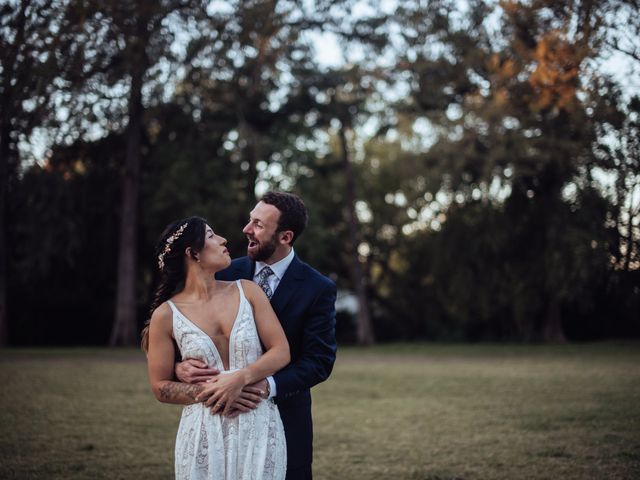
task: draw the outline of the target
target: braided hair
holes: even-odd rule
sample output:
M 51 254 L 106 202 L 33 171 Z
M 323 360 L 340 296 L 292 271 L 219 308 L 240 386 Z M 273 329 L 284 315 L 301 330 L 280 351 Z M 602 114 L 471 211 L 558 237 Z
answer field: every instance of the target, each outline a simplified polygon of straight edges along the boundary
M 155 252 L 160 271 L 160 279 L 151 302 L 149 316 L 141 333 L 141 346 L 144 352 L 148 352 L 149 337 L 149 328 L 151 316 L 156 309 L 183 288 L 186 275 L 186 263 L 184 257 L 185 250 L 190 247 L 192 257 L 196 258 L 196 253 L 201 251 L 204 247 L 207 222 L 204 218 L 194 216 L 171 223 L 163 232 L 157 244 Z

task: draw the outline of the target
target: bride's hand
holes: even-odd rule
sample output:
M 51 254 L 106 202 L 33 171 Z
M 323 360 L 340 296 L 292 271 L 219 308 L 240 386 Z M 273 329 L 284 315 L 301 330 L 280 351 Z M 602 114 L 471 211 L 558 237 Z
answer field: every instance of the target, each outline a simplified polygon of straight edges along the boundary
M 203 402 L 206 407 L 210 407 L 213 414 L 218 413 L 226 414 L 231 410 L 232 406 L 240 396 L 243 388 L 247 385 L 247 372 L 244 370 L 239 370 L 230 374 L 221 374 L 210 381 L 196 398 L 196 402 Z

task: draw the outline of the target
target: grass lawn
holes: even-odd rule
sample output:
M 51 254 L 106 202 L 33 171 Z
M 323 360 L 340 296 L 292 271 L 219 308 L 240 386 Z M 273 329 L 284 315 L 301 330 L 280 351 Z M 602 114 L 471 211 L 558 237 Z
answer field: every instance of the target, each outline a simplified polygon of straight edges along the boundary
M 554 479 L 640 479 L 640 343 L 547 346 L 497 345 L 391 345 L 367 349 L 341 348 L 332 378 L 314 389 L 315 449 L 314 479 L 412 479 L 419 480 Z M 0 479 L 173 479 L 173 446 L 181 408 L 157 403 L 148 385 L 144 355 L 132 350 L 84 349 L 13 350 L 0 350 Z

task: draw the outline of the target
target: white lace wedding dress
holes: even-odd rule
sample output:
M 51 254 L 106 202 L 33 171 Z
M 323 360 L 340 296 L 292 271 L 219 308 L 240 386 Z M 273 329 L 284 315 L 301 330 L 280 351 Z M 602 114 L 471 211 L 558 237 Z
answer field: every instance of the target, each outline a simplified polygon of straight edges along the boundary
M 203 480 L 217 479 L 234 480 L 244 479 L 259 480 L 276 480 L 285 478 L 286 466 L 286 448 L 284 432 L 277 406 L 271 401 L 262 401 L 256 409 L 231 419 L 218 414 L 214 415 L 201 403 L 184 407 L 177 435 L 175 450 L 175 465 L 176 479 Z M 240 306 L 229 338 L 229 372 L 246 366 L 256 361 L 263 352 L 254 319 L 252 307 L 244 294 L 240 281 L 236 281 L 240 294 Z M 183 358 L 197 358 L 220 371 L 224 370 L 223 362 L 212 339 L 178 310 L 172 301 L 168 301 L 173 313 L 173 333 Z

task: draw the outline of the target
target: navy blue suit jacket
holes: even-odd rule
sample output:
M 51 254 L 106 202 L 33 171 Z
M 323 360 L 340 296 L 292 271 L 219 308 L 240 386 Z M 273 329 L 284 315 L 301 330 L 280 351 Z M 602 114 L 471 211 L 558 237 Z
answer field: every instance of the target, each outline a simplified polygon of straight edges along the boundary
M 271 304 L 283 328 L 289 343 L 291 358 L 291 363 L 273 376 L 277 393 L 276 399 L 283 423 L 287 443 L 288 469 L 312 464 L 312 438 L 311 399 L 310 388 L 328 378 L 332 370 L 336 355 L 335 324 L 335 310 L 336 288 L 335 283 L 301 261 L 295 256 L 280 282 L 271 300 Z M 246 256 L 232 261 L 231 266 L 215 275 L 220 280 L 254 279 L 255 262 Z

